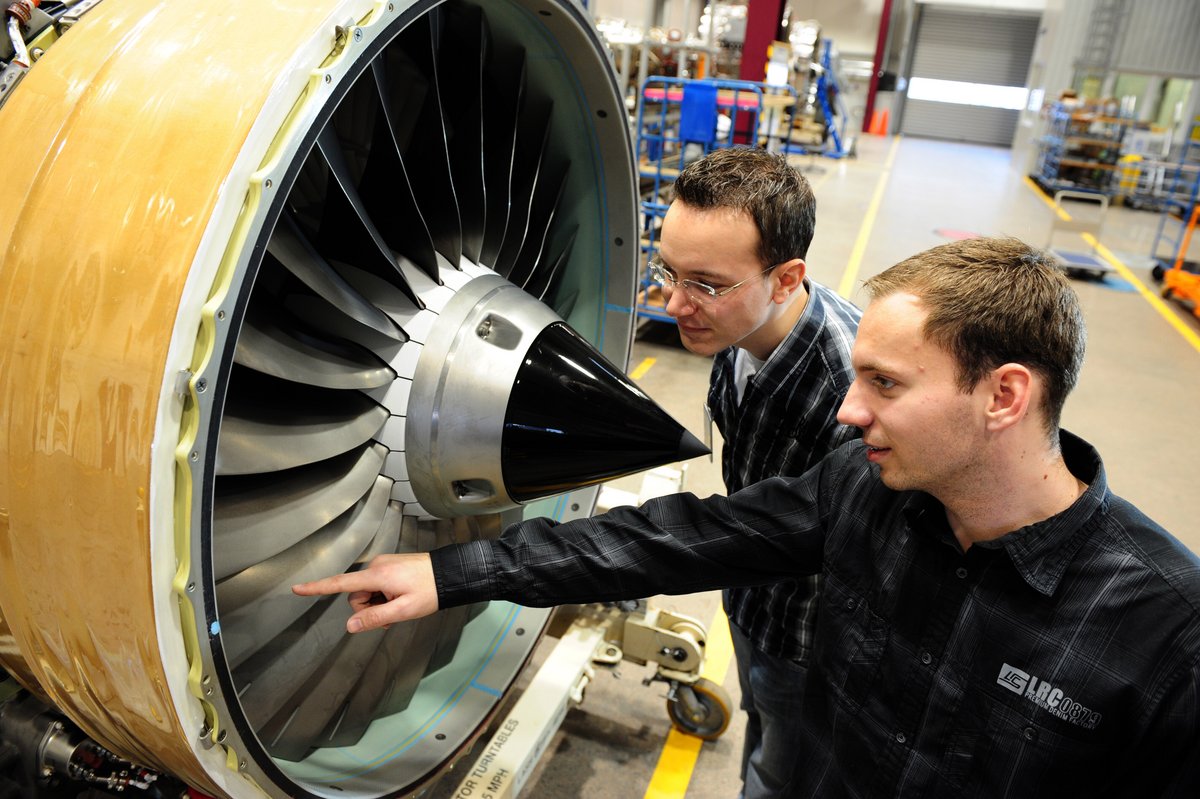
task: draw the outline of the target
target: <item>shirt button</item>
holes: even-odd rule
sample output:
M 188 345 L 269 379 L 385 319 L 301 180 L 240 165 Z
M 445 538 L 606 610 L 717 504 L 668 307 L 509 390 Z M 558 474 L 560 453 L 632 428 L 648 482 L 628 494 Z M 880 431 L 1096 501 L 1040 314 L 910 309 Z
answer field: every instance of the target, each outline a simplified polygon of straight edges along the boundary
M 907 737 L 903 732 L 899 732 L 895 735 L 895 739 L 898 743 L 902 744 L 906 743 Z
M 961 579 L 965 579 L 968 575 L 967 569 L 963 567 L 956 568 L 956 576 Z
M 933 659 L 932 655 L 928 652 L 923 652 L 921 655 L 921 662 L 925 665 L 929 665 L 932 663 Z

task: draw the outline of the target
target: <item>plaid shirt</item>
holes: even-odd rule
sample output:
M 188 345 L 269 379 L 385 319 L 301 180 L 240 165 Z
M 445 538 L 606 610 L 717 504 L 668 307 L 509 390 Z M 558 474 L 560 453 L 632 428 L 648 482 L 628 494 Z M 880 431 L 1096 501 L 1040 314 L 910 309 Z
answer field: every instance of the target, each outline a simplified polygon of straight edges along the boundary
M 432 558 L 442 607 L 497 597 L 532 605 L 620 599 L 762 583 L 774 577 L 823 569 L 826 581 L 805 694 L 806 764 L 792 795 L 803 797 L 1164 797 L 1200 797 L 1200 559 L 1132 506 L 1109 492 L 1099 455 L 1088 444 L 1064 431 L 1060 436 L 1067 466 L 1090 486 L 1073 505 L 1052 517 L 962 552 L 946 523 L 944 509 L 927 494 L 887 490 L 859 441 L 847 443 L 799 479 L 769 479 L 728 497 L 675 495 L 566 524 L 538 518 L 510 527 L 500 539 L 434 551 Z
M 707 407 L 724 440 L 721 469 L 728 494 L 772 476 L 799 476 L 837 446 L 860 435 L 858 428 L 839 425 L 835 415 L 854 377 L 850 354 L 862 311 L 824 286 L 806 281 L 809 298 L 801 318 L 746 386 L 740 405 L 737 400 L 734 366 L 737 347 L 719 352 L 714 359 Z M 822 576 L 814 575 L 724 592 L 725 614 L 760 651 L 807 663 L 815 627 Z

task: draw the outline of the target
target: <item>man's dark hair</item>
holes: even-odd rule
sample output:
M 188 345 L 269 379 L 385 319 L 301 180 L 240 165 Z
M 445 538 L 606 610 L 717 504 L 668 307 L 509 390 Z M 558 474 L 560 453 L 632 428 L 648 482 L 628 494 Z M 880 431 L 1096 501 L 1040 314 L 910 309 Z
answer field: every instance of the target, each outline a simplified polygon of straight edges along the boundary
M 749 147 L 736 147 L 716 150 L 686 167 L 673 184 L 675 200 L 699 210 L 727 209 L 747 212 L 759 231 L 759 254 L 765 266 L 773 266 L 797 258 L 805 259 L 814 233 L 816 209 L 816 200 L 807 179 L 788 163 L 784 156 Z
M 1006 363 L 1019 363 L 1038 373 L 1047 384 L 1042 406 L 1048 433 L 1056 434 L 1066 398 L 1075 385 L 1084 359 L 1086 329 L 1076 293 L 1049 255 L 1014 238 L 976 238 L 941 245 L 913 256 L 864 282 L 873 299 L 904 292 L 916 296 L 928 313 L 923 330 L 926 339 L 935 342 L 956 359 L 959 389 L 969 393 L 991 370 Z

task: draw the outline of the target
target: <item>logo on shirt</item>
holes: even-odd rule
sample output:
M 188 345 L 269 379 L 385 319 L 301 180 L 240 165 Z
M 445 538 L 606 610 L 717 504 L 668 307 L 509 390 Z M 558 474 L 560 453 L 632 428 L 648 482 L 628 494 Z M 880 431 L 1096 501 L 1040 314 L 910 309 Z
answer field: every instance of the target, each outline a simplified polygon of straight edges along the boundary
M 1064 691 L 1016 667 L 1003 663 L 997 678 L 998 684 L 1030 701 L 1056 717 L 1086 729 L 1095 729 L 1101 721 L 1102 714 L 1092 710 L 1065 695 Z

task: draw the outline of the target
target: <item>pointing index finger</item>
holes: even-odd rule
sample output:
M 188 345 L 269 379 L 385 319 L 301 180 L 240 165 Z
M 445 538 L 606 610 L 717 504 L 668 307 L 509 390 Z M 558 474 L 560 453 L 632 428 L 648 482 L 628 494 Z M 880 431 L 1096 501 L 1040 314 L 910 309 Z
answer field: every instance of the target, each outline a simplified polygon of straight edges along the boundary
M 313 596 L 378 590 L 371 577 L 362 571 L 355 571 L 332 576 L 309 582 L 292 585 L 292 592 L 300 596 Z

